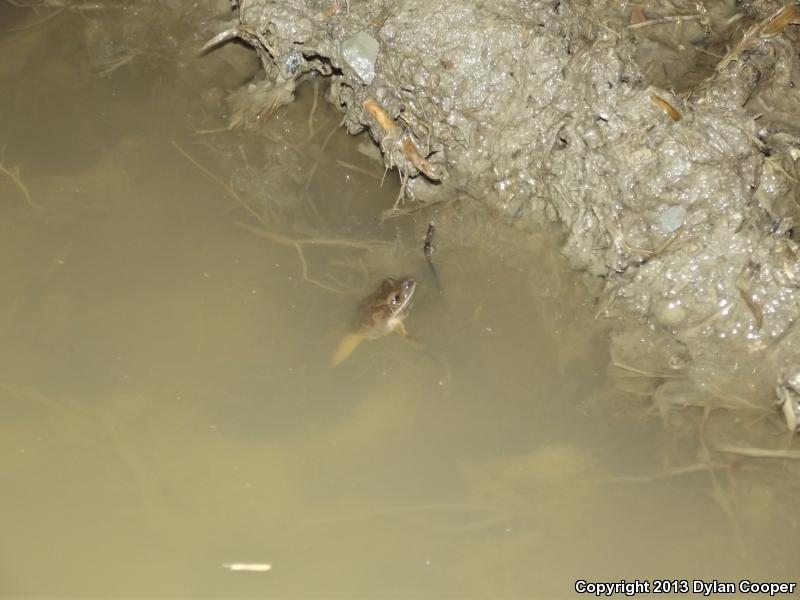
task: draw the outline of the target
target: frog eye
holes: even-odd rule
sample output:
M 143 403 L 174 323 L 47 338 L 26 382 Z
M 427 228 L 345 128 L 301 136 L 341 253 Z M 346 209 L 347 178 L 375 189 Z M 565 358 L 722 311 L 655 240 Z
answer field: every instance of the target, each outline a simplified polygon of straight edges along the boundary
M 391 303 L 394 305 L 400 303 L 401 299 L 401 295 L 399 294 L 395 294 L 391 299 Z

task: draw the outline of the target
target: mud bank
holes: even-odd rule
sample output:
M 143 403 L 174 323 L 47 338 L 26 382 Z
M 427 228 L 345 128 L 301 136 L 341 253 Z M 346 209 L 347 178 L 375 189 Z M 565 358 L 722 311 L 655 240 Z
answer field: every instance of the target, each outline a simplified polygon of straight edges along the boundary
M 718 379 L 746 381 L 743 401 L 776 414 L 776 384 L 788 427 L 797 428 L 800 391 L 791 384 L 800 377 L 800 335 L 794 326 L 800 314 L 798 247 L 793 238 L 800 188 L 800 61 L 798 57 L 800 7 L 774 2 L 653 2 L 643 8 L 619 8 L 619 3 L 546 1 L 342 0 L 240 0 L 227 20 L 209 24 L 209 50 L 237 37 L 254 47 L 265 75 L 234 96 L 239 123 L 255 120 L 265 110 L 291 101 L 297 84 L 314 73 L 328 77 L 330 100 L 342 108 L 349 132 L 370 131 L 388 166 L 399 170 L 406 198 L 424 202 L 460 194 L 484 200 L 503 214 L 532 222 L 557 221 L 565 232 L 563 252 L 598 283 L 598 317 L 619 320 L 613 342 L 616 362 L 651 374 L 683 372 L 719 406 Z

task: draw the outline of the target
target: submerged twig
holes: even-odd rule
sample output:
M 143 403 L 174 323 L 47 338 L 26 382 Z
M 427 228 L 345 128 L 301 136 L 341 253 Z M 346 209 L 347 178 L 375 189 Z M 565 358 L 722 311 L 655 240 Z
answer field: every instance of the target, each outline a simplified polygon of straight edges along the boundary
M 291 238 L 244 223 L 236 222 L 236 226 L 262 237 L 269 239 L 283 245 L 289 245 L 298 244 L 302 246 L 318 246 L 341 247 L 362 250 L 373 250 L 377 247 L 383 246 L 388 247 L 393 247 L 392 243 L 381 240 L 371 240 L 367 241 L 346 239 L 318 238 Z
M 751 447 L 740 447 L 727 446 L 715 449 L 720 452 L 739 455 L 754 458 L 787 459 L 800 459 L 800 450 L 776 450 Z
M 308 122 L 308 132 L 307 141 L 310 141 L 313 137 L 315 133 L 313 122 L 317 110 L 318 104 L 319 86 L 319 82 L 316 78 L 313 83 L 313 102 L 312 107 L 309 113 Z
M 222 187 L 230 197 L 236 201 L 239 205 L 264 226 L 264 229 L 237 222 L 238 226 L 276 243 L 292 247 L 296 250 L 301 264 L 303 277 L 306 281 L 333 293 L 345 293 L 344 291 L 330 286 L 323 282 L 311 277 L 308 272 L 308 265 L 302 248 L 303 244 L 333 245 L 331 240 L 317 240 L 313 239 L 297 240 L 271 232 L 267 228 L 268 224 L 265 219 L 241 198 L 230 183 L 226 184 L 219 177 L 208 170 L 176 143 L 172 141 L 173 146 L 188 160 L 202 172 Z M 348 245 L 350 244 L 337 242 L 337 245 Z
M 306 180 L 305 187 L 306 192 L 309 190 L 312 180 L 321 162 L 328 144 L 334 135 L 344 124 L 344 120 L 342 120 L 327 134 L 320 147 L 319 153 L 315 161 L 309 170 Z
M 602 483 L 649 483 L 660 480 L 699 472 L 710 471 L 721 469 L 729 469 L 730 465 L 725 463 L 701 462 L 673 468 L 657 474 L 648 476 L 628 476 L 616 477 L 599 480 Z
M 650 371 L 643 369 L 614 360 L 611 365 L 622 370 L 630 372 L 645 378 L 662 379 L 684 379 L 687 377 L 681 374 L 669 373 L 664 372 Z
M 32 23 L 16 27 L 0 30 L 0 34 L 8 33 L 12 33 L 22 31 L 33 28 L 42 24 L 54 18 L 66 10 L 66 6 L 58 8 L 48 15 Z
M 226 184 L 222 179 L 210 171 L 200 163 L 180 146 L 177 142 L 173 141 L 173 146 L 190 162 L 203 173 L 223 188 L 228 195 L 264 227 L 258 227 L 244 223 L 236 222 L 236 226 L 278 244 L 294 248 L 300 260 L 303 278 L 307 281 L 328 291 L 339 294 L 347 293 L 347 290 L 336 288 L 310 276 L 307 262 L 303 248 L 309 246 L 336 247 L 367 251 L 373 250 L 377 247 L 393 247 L 392 243 L 380 240 L 370 240 L 366 241 L 345 239 L 315 238 L 293 238 L 273 232 L 268 229 L 268 221 L 239 196 L 231 183 Z
M 366 169 L 345 161 L 341 160 L 337 160 L 337 165 L 344 168 L 352 171 L 369 177 L 382 182 L 383 178 L 375 173 L 370 171 Z
M 19 164 L 12 167 L 6 167 L 4 162 L 5 154 L 5 148 L 0 149 L 0 150 L 0 174 L 9 178 L 18 188 L 22 193 L 28 205 L 37 210 L 41 210 L 42 207 L 33 200 L 27 187 L 21 178 Z
M 313 278 L 309 275 L 308 266 L 303 247 L 308 246 L 342 247 L 367 251 L 373 249 L 377 245 L 392 246 L 389 242 L 378 241 L 366 242 L 351 240 L 316 238 L 295 239 L 244 223 L 236 222 L 236 226 L 278 244 L 294 248 L 301 263 L 302 274 L 305 280 L 322 288 L 337 294 L 345 294 L 347 290 L 336 288 Z
M 121 57 L 98 66 L 99 68 L 96 72 L 97 76 L 102 78 L 107 77 L 114 73 L 117 70 L 134 60 L 140 53 L 138 52 L 131 52 Z

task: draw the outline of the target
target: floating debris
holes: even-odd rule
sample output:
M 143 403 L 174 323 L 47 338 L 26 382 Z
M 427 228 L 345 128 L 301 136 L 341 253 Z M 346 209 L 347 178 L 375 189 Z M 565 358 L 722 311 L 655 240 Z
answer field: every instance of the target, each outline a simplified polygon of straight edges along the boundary
M 245 572 L 267 572 L 272 570 L 272 565 L 267 563 L 224 563 L 220 566 L 230 571 Z

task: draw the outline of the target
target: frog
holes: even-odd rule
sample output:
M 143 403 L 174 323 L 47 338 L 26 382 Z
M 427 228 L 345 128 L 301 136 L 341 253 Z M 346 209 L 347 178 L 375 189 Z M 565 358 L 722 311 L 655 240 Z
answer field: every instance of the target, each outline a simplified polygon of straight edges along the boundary
M 416 289 L 416 282 L 412 277 L 385 278 L 374 293 L 366 298 L 361 304 L 357 326 L 340 341 L 330 361 L 331 368 L 337 366 L 350 356 L 365 340 L 374 340 L 395 332 L 407 337 L 408 335 L 404 322 L 410 312 L 413 296 Z

